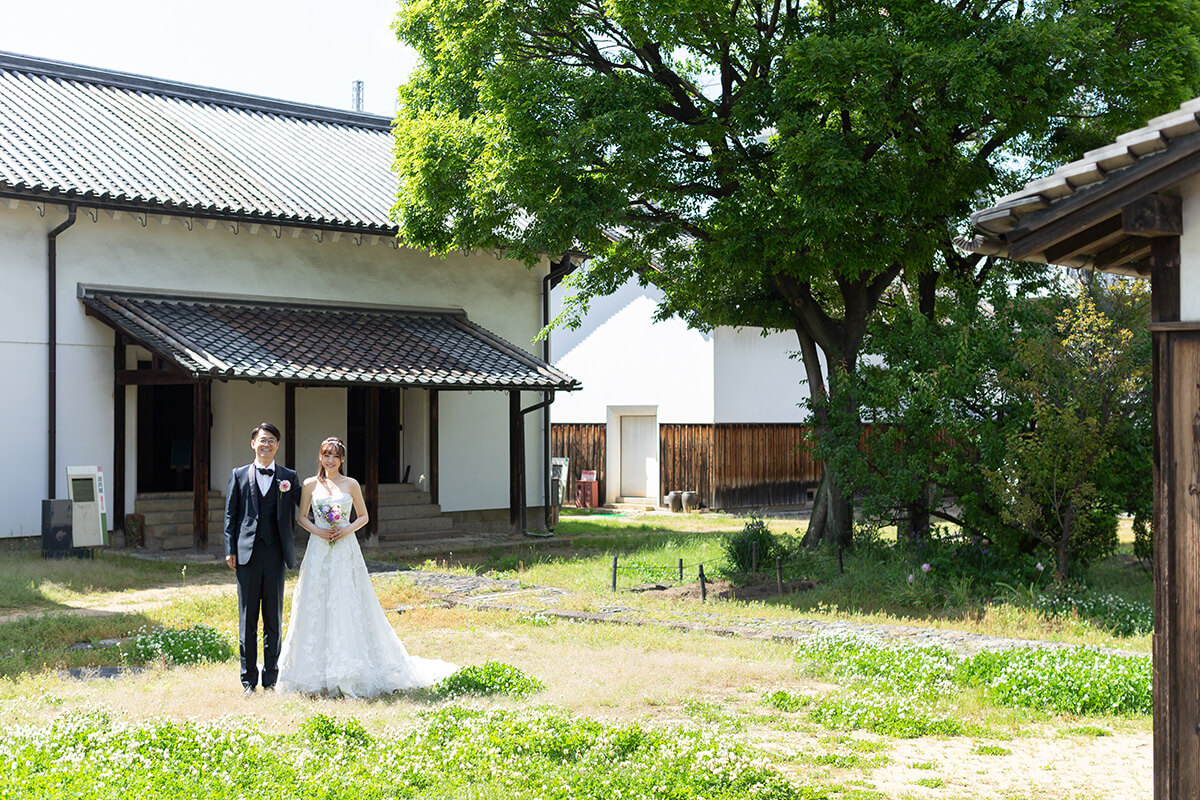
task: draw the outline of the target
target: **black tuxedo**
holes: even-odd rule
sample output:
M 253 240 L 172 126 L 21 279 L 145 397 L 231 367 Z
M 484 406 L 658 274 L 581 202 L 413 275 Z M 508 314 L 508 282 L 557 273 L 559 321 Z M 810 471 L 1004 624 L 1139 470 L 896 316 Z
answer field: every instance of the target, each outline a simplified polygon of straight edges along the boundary
M 293 529 L 300 486 L 295 472 L 276 464 L 274 476 L 265 495 L 260 492 L 254 463 L 233 470 L 227 487 L 224 531 L 226 556 L 235 555 L 239 606 L 239 625 L 242 684 L 251 688 L 258 684 L 257 635 L 260 606 L 263 620 L 263 656 L 262 683 L 265 688 L 276 682 L 281 633 L 285 567 L 296 566 Z

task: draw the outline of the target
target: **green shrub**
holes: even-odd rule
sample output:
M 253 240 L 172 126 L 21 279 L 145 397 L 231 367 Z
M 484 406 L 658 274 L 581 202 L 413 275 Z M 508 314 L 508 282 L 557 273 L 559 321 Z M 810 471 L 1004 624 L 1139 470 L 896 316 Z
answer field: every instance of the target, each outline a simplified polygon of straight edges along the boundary
M 335 718 L 322 714 L 318 714 L 302 722 L 300 729 L 301 734 L 312 742 L 321 744 L 366 747 L 372 742 L 371 737 L 357 719 L 350 718 L 343 722 Z
M 849 695 L 840 695 L 822 699 L 810 712 L 810 719 L 831 728 L 853 730 L 866 730 L 874 733 L 901 738 L 912 738 L 930 735 L 960 736 L 965 730 L 960 722 L 947 714 L 934 710 L 930 705 L 915 698 L 862 692 Z
M 945 649 L 934 647 L 914 647 L 902 642 L 895 642 L 859 635 L 820 634 L 798 645 L 793 656 L 816 674 L 853 678 L 884 691 L 935 693 L 944 691 L 951 683 L 959 658 Z
M 302 724 L 299 736 L 261 732 L 253 721 L 207 725 L 173 721 L 112 722 L 105 714 L 70 714 L 47 725 L 0 729 L 0 774 L 4 775 L 3 797 L 45 800 L 134 797 L 162 800 L 234 800 L 251 796 L 269 798 L 411 798 L 415 797 L 542 798 L 546 800 L 623 797 L 789 800 L 829 800 L 832 793 L 819 787 L 793 786 L 760 755 L 712 731 L 643 728 L 635 724 L 616 726 L 545 711 L 474 711 L 451 705 L 426 714 L 412 726 L 369 736 L 356 721 L 318 716 Z
M 489 661 L 479 666 L 471 665 L 461 668 L 431 688 L 430 692 L 434 697 L 449 698 L 465 695 L 479 695 L 483 696 L 501 694 L 517 699 L 526 697 L 545 688 L 541 681 L 525 674 L 515 667 L 498 662 Z
M 1143 635 L 1153 631 L 1153 607 L 1149 604 L 1134 602 L 1110 593 L 1101 594 L 1068 589 L 1051 591 L 1037 595 L 1034 601 L 1034 606 L 1051 617 L 1063 617 L 1075 614 L 1118 636 L 1130 636 Z
M 790 693 L 784 690 L 778 690 L 774 692 L 766 694 L 763 699 L 764 703 L 784 712 L 796 712 L 807 705 L 812 701 L 807 696 Z
M 1152 670 L 1149 657 L 1110 655 L 1092 649 L 1070 650 L 1023 650 L 1006 650 L 1007 661 L 987 685 L 987 694 L 997 702 L 1006 705 L 1028 707 L 1063 713 L 1116 715 L 1145 714 L 1151 711 Z
M 182 665 L 206 662 L 223 662 L 233 658 L 236 653 L 235 645 L 228 636 L 207 625 L 198 624 L 184 628 L 170 628 L 148 629 L 143 625 L 128 644 L 126 654 L 132 664 L 143 664 L 160 658 L 170 665 Z
M 907 703 L 938 698 L 954 687 L 976 687 L 982 689 L 985 697 L 997 705 L 1024 707 L 1076 714 L 1125 715 L 1149 713 L 1151 706 L 1151 667 L 1149 657 L 1115 655 L 1092 649 L 1037 649 L 1017 648 L 1000 651 L 984 651 L 966 658 L 937 647 L 916 647 L 902 643 L 877 641 L 863 636 L 822 634 L 796 648 L 794 655 L 811 673 L 852 678 L 860 687 L 877 696 L 902 695 Z M 818 712 L 835 721 L 867 713 L 847 708 Z M 884 721 L 872 725 L 888 726 L 886 712 L 876 713 Z
M 764 521 L 753 515 L 740 532 L 726 536 L 722 541 L 722 547 L 727 561 L 733 571 L 747 573 L 752 571 L 753 545 L 757 542 L 758 550 L 758 563 L 760 568 L 777 555 L 782 555 L 776 538 Z

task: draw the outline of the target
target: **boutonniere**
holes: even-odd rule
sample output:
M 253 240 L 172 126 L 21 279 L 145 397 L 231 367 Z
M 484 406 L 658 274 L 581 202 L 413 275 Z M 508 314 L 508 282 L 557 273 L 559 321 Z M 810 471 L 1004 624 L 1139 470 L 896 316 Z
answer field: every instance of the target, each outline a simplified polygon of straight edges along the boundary
M 290 481 L 286 480 L 282 480 L 279 484 L 279 489 L 281 493 L 285 493 L 289 491 L 291 487 Z

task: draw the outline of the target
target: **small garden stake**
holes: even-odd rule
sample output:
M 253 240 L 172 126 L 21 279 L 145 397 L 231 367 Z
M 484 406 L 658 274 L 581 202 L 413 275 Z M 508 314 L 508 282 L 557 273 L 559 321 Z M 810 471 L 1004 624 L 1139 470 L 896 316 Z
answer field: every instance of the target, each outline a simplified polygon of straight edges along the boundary
M 701 592 L 702 603 L 706 601 L 706 586 L 703 565 L 699 564 L 699 580 Z

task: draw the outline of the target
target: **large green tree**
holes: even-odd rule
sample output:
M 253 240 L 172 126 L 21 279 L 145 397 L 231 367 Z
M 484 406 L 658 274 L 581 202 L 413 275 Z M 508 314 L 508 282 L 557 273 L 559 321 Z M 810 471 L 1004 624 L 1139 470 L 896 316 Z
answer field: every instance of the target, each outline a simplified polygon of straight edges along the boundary
M 1195 0 L 916 0 L 747 2 L 732 0 L 401 0 L 394 30 L 420 54 L 419 66 L 401 91 L 396 126 L 396 167 L 401 181 L 395 213 L 404 239 L 433 251 L 494 246 L 529 262 L 578 247 L 593 259 L 575 281 L 575 311 L 634 276 L 663 290 L 662 315 L 678 314 L 697 326 L 733 324 L 795 331 L 806 370 L 819 438 L 837 435 L 828 420 L 832 403 L 853 417 L 854 398 L 839 389 L 837 376 L 855 372 L 866 325 L 890 285 L 907 274 L 932 310 L 939 273 L 979 269 L 951 249 L 955 227 L 973 207 L 1015 184 L 1033 167 L 1095 145 L 1192 95 L 1198 74 Z M 847 544 L 851 528 L 850 498 L 831 469 L 812 526 L 820 538 Z

